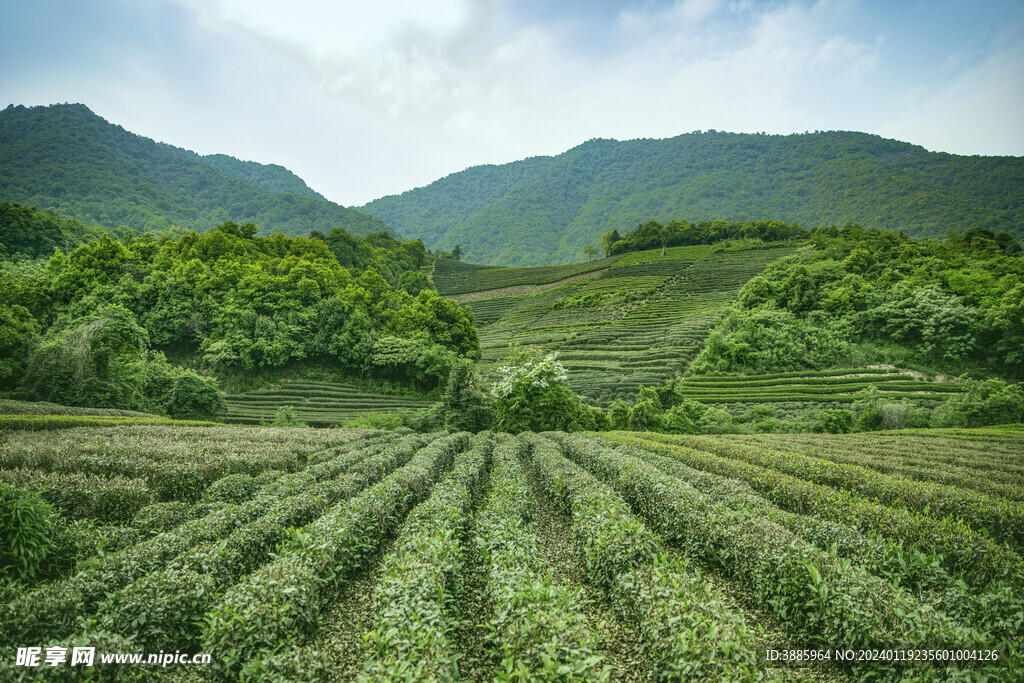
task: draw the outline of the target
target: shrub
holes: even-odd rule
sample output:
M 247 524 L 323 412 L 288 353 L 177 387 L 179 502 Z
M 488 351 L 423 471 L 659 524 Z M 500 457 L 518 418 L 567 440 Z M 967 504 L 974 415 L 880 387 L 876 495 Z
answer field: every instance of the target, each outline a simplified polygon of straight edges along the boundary
M 973 427 L 1020 422 L 1024 421 L 1024 393 L 1018 385 L 1010 385 L 998 380 L 977 381 L 961 380 L 960 384 L 966 389 L 965 393 L 952 397 L 933 412 L 932 427 Z
M 471 361 L 464 359 L 454 365 L 449 375 L 438 409 L 440 421 L 448 430 L 478 432 L 488 428 L 493 420 L 490 398 L 481 390 L 479 378 L 476 374 Z
M 206 489 L 204 496 L 207 501 L 229 503 L 241 503 L 251 498 L 259 486 L 256 481 L 251 475 L 241 473 L 227 475 L 217 480 Z
M 69 566 L 74 552 L 74 546 L 70 535 L 54 509 L 37 494 L 31 491 L 0 482 L 0 533 L 5 540 L 0 546 L 0 580 L 31 583 L 54 576 Z
M 844 433 L 849 433 L 853 429 L 854 417 L 851 411 L 843 409 L 824 409 L 819 412 L 812 427 L 812 431 L 819 433 L 829 433 L 833 434 Z
M 280 427 L 308 427 L 307 423 L 300 421 L 294 408 L 291 405 L 279 407 L 271 426 Z
M 224 395 L 220 390 L 216 378 L 205 378 L 190 370 L 179 370 L 164 403 L 164 408 L 168 415 L 176 419 L 219 421 L 227 416 L 228 410 Z
M 153 534 L 172 529 L 186 521 L 198 517 L 196 506 L 180 501 L 165 501 L 148 505 L 140 509 L 132 519 L 131 526 L 142 533 Z
M 567 385 L 568 375 L 563 365 L 557 361 L 555 353 L 542 357 L 514 354 L 510 365 L 499 368 L 500 379 L 493 384 L 491 392 L 494 399 L 494 424 L 497 429 L 511 433 L 527 431 L 562 430 L 567 431 L 594 430 L 597 426 L 594 413 Z

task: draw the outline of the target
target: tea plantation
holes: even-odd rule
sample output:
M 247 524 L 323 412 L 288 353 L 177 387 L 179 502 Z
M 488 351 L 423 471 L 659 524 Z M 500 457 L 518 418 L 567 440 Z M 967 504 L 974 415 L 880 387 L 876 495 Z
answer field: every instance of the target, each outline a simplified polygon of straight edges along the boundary
M 773 261 L 793 251 L 790 246 L 740 251 L 714 251 L 707 245 L 669 248 L 663 257 L 660 250 L 642 251 L 581 264 L 535 268 L 482 268 L 439 259 L 433 276 L 440 293 L 472 307 L 484 355 L 483 370 L 499 364 L 507 357 L 510 344 L 556 352 L 569 371 L 572 388 L 593 403 L 604 405 L 635 393 L 642 384 L 653 385 L 682 372 L 699 351 L 715 317 L 734 298 L 742 285 Z
M 253 391 L 228 395 L 226 399 L 229 411 L 227 422 L 242 424 L 265 424 L 273 422 L 278 409 L 290 405 L 299 421 L 314 427 L 329 427 L 338 425 L 363 413 L 392 411 L 397 409 L 422 410 L 430 407 L 430 402 L 416 397 L 384 395 L 366 392 L 351 384 L 297 380 L 286 380 L 276 385 L 272 385 Z
M 4 549 L 1 680 L 268 680 L 274 681 L 551 680 L 1021 680 L 1024 630 L 1024 427 L 838 435 L 676 436 L 630 432 L 521 435 L 127 424 L 40 431 L 5 431 L 0 446 L 0 492 L 11 497 L 7 481 L 33 485 L 40 520 Z M 70 648 L 79 644 L 97 648 L 94 665 L 16 666 L 13 653 L 17 647 Z M 171 653 L 209 653 L 209 663 L 160 665 L 101 663 L 102 653 Z M 818 652 L 795 661 L 768 660 L 765 652 L 798 647 Z M 26 558 L 12 546 L 33 541 L 46 553 Z

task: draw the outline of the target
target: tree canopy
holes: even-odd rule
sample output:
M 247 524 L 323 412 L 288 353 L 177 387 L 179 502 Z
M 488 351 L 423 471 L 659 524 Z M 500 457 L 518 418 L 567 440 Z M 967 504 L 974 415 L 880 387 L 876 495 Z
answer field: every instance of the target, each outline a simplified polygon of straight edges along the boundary
M 1024 377 L 1024 262 L 1018 242 L 1009 234 L 977 229 L 942 240 L 915 241 L 903 233 L 864 228 L 853 223 L 841 228 L 818 228 L 810 233 L 810 242 L 791 256 L 775 262 L 741 289 L 736 303 L 710 334 L 704 350 L 690 368 L 695 372 L 771 372 L 822 368 L 842 363 L 891 362 L 954 372 L 992 372 L 1005 377 Z
M 401 242 L 384 233 L 355 238 L 341 229 L 308 237 L 257 236 L 256 225 L 227 222 L 206 233 L 189 232 L 181 237 L 126 236 L 118 241 L 105 234 L 66 253 L 57 248 L 49 261 L 19 266 L 9 262 L 0 272 L 0 279 L 9 286 L 0 296 L 0 381 L 15 387 L 22 378 L 29 394 L 47 400 L 121 407 L 146 403 L 135 395 L 144 391 L 146 367 L 166 356 L 220 376 L 285 368 L 297 363 L 314 362 L 358 376 L 379 377 L 426 389 L 443 386 L 451 367 L 461 358 L 476 360 L 481 353 L 471 311 L 439 296 L 420 270 L 426 254 L 420 241 Z M 191 377 L 168 386 L 161 402 L 189 407 L 204 388 Z M 33 348 L 28 367 L 17 359 Z M 110 336 L 123 333 L 131 343 Z

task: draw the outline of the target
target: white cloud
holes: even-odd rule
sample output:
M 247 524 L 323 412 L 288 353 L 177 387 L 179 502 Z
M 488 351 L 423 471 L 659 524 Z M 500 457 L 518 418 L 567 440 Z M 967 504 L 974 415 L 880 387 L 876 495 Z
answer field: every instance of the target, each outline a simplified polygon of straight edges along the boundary
M 426 2 L 411 0 L 375 0 L 371 3 L 354 0 L 224 0 L 181 0 L 189 5 L 207 22 L 239 27 L 275 45 L 317 61 L 351 57 L 386 46 L 409 35 L 450 36 L 461 30 L 474 12 L 470 0 L 433 0 Z
M 351 205 L 420 185 L 473 164 L 500 163 L 539 154 L 556 154 L 591 137 L 667 137 L 696 129 L 789 132 L 818 129 L 852 129 L 885 134 L 953 152 L 1004 149 L 1011 129 L 1020 154 L 1021 50 L 1014 46 L 968 71 L 950 54 L 936 79 L 945 79 L 946 88 L 917 78 L 918 92 L 899 89 L 899 40 L 882 39 L 885 18 L 854 22 L 867 11 L 855 0 L 790 1 L 766 4 L 741 0 L 686 0 L 670 4 L 646 4 L 619 15 L 600 36 L 589 36 L 565 18 L 506 21 L 501 2 L 456 0 L 425 3 L 380 0 L 372 4 L 307 0 L 285 3 L 268 0 L 173 0 L 186 10 L 191 66 L 182 74 L 172 54 L 151 55 L 113 80 L 98 76 L 90 91 L 118 105 L 95 103 L 84 89 L 80 99 L 129 129 L 205 153 L 217 151 L 289 167 L 327 197 Z
M 1024 155 L 1024 130 L 1021 126 L 1024 115 L 1024 40 L 1005 46 L 978 65 L 962 71 L 948 84 L 937 91 L 916 87 L 902 94 L 898 116 L 880 127 L 880 134 L 957 154 Z

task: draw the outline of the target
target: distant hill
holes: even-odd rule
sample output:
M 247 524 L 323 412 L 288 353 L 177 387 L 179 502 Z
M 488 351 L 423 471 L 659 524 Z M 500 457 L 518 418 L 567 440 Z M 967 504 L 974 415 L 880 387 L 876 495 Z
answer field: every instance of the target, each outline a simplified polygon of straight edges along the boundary
M 203 231 L 229 220 L 256 223 L 263 234 L 279 231 L 288 235 L 308 234 L 310 230 L 328 231 L 340 226 L 356 236 L 389 229 L 381 220 L 328 201 L 283 167 L 242 161 L 223 155 L 200 156 L 196 153 L 141 137 L 107 122 L 79 103 L 44 107 L 10 106 L 0 112 L 0 201 L 15 202 L 42 210 L 50 208 L 87 224 L 114 228 L 123 225 L 140 230 L 160 230 L 176 225 Z
M 240 179 L 264 190 L 277 193 L 289 193 L 311 198 L 327 201 L 324 197 L 307 186 L 302 179 L 287 169 L 277 164 L 262 164 L 250 161 L 243 161 L 224 154 L 213 154 L 200 157 L 205 162 L 214 166 L 230 177 Z
M 624 232 L 647 220 L 756 220 L 768 217 L 808 227 L 855 222 L 870 227 L 903 230 L 915 237 L 942 237 L 978 226 L 1024 239 L 1024 159 L 1017 157 L 969 157 L 930 152 L 918 146 L 857 132 L 830 132 L 782 136 L 711 132 L 658 140 L 591 140 L 558 156 L 533 158 L 499 166 L 478 166 L 448 176 L 425 187 L 375 200 L 360 208 L 406 236 L 422 238 L 428 247 L 449 250 L 460 244 L 466 260 L 481 263 L 525 266 L 581 261 L 586 244 L 598 245 L 601 233 L 614 229 Z

